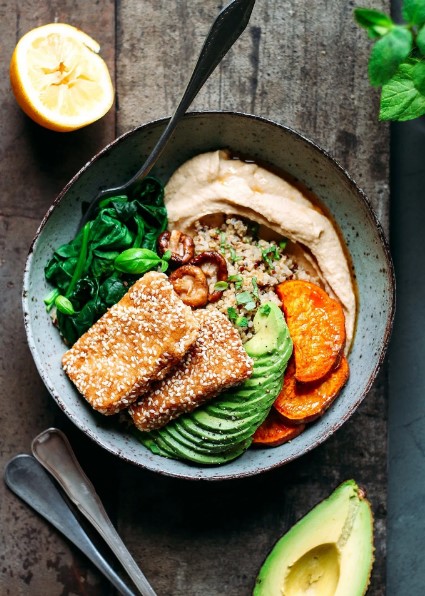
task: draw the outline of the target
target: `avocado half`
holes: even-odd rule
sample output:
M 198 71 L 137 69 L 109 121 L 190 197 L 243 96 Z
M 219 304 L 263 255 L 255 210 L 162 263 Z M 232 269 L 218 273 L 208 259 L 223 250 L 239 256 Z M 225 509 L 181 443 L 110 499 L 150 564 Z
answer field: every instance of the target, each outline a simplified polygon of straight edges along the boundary
M 365 594 L 369 584 L 373 561 L 373 518 L 370 505 L 366 499 L 363 490 L 359 488 L 354 480 L 348 480 L 341 485 L 326 499 L 315 507 L 289 530 L 276 544 L 266 559 L 259 572 L 253 594 L 257 596 L 360 596 Z

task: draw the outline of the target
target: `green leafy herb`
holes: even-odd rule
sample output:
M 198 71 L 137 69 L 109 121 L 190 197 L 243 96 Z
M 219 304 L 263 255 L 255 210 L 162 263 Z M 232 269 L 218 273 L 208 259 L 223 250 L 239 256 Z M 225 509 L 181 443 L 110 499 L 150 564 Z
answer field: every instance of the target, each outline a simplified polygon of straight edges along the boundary
M 402 13 L 405 23 L 400 24 L 396 23 L 386 14 L 367 8 L 357 8 L 354 12 L 355 21 L 362 27 L 366 29 L 369 35 L 374 41 L 368 65 L 369 78 L 372 85 L 382 87 L 379 119 L 384 120 L 409 120 L 425 114 L 425 74 L 424 70 L 425 46 L 425 0 L 404 0 Z
M 169 266 L 166 254 L 162 259 L 155 253 L 157 237 L 167 228 L 167 214 L 163 199 L 163 188 L 160 182 L 154 178 L 146 177 L 129 196 L 118 196 L 105 199 L 100 202 L 96 217 L 87 223 L 70 242 L 57 248 L 53 256 L 45 268 L 46 279 L 54 286 L 54 290 L 44 299 L 47 311 L 51 308 L 59 295 L 68 298 L 75 312 L 69 315 L 69 308 L 63 308 L 63 301 L 58 302 L 62 307 L 57 310 L 58 325 L 61 333 L 68 344 L 73 344 L 111 306 L 120 300 L 141 274 L 136 272 L 159 267 L 163 272 Z M 132 253 L 120 256 L 128 250 L 143 252 Z M 116 261 L 124 270 L 118 271 L 115 266 Z
M 238 326 L 242 328 L 247 328 L 249 324 L 248 320 L 247 318 L 243 316 L 238 316 L 235 322 L 235 324 Z
M 273 269 L 275 261 L 279 260 L 280 256 L 279 251 L 277 245 L 272 245 L 269 247 L 261 250 L 263 260 L 270 269 Z
M 53 289 L 44 299 L 44 304 L 45 302 L 47 312 L 51 312 L 50 311 L 54 305 L 56 298 L 60 295 L 60 291 L 57 289 Z
M 242 305 L 244 305 L 249 303 L 253 301 L 253 296 L 250 292 L 246 291 L 236 294 L 236 303 Z
M 243 259 L 243 257 L 238 255 L 237 254 L 235 250 L 232 246 L 229 246 L 230 258 L 231 262 L 234 263 L 235 263 Z
M 228 283 L 225 281 L 217 281 L 214 286 L 214 290 L 219 291 L 223 291 L 227 289 L 228 287 Z
M 279 246 L 282 252 L 283 251 L 285 250 L 287 246 L 287 242 L 288 242 L 286 238 L 285 240 L 283 240 L 279 242 Z
M 233 307 L 228 307 L 227 312 L 228 317 L 231 322 L 235 322 L 237 320 L 238 316 L 237 310 Z
M 253 277 L 251 281 L 253 289 L 253 293 L 252 291 L 253 296 L 257 299 L 259 299 L 259 292 L 258 288 L 257 279 L 256 277 Z
M 262 315 L 268 316 L 271 310 L 271 308 L 269 304 L 266 303 L 262 305 L 259 310 Z
M 243 284 L 243 278 L 241 275 L 237 274 L 236 275 L 232 275 L 228 277 L 228 282 L 233 282 L 235 285 L 235 289 L 237 290 L 241 289 L 241 288 Z
M 75 311 L 73 306 L 70 300 L 64 296 L 62 295 L 58 295 L 60 296 L 57 296 L 54 303 L 58 311 L 66 315 L 71 315 L 75 314 Z

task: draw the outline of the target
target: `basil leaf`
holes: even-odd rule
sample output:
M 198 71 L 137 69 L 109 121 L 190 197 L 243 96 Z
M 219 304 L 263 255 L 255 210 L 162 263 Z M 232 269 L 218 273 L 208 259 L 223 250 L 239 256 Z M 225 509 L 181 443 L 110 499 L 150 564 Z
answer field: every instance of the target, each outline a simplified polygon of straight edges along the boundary
M 403 4 L 402 13 L 404 19 L 413 25 L 421 25 L 425 24 L 425 4 L 423 0 L 404 0 Z
M 117 256 L 114 262 L 114 267 L 120 272 L 139 275 L 145 273 L 161 263 L 162 259 L 154 252 L 148 249 L 142 248 L 131 248 L 126 250 L 125 250 Z
M 376 86 L 380 86 L 388 82 L 396 72 L 399 66 L 409 55 L 412 50 L 413 44 L 413 37 L 411 31 L 400 26 L 396 26 L 388 33 L 374 44 L 370 57 L 368 67 L 369 78 L 372 85 Z
M 375 38 L 383 36 L 391 30 L 395 25 L 391 18 L 386 14 L 373 9 L 363 8 L 356 8 L 354 11 L 354 18 L 357 23 L 368 31 L 370 37 Z
M 425 114 L 425 96 L 421 94 L 415 86 L 413 78 L 413 71 L 418 62 L 413 60 L 409 60 L 400 66 L 395 76 L 386 84 L 382 88 L 380 112 L 379 116 L 380 120 L 396 120 L 403 121 L 410 120 Z

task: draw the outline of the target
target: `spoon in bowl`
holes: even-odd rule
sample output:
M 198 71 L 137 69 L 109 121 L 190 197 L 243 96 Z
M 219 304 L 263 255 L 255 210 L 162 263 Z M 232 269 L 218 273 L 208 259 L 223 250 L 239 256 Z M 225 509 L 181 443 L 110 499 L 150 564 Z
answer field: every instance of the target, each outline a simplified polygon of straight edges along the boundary
M 177 108 L 150 154 L 140 169 L 124 184 L 111 188 L 102 189 L 91 202 L 80 223 L 80 228 L 91 219 L 100 200 L 117 195 L 127 194 L 133 185 L 145 178 L 158 160 L 177 125 L 206 81 L 245 29 L 248 23 L 256 0 L 233 0 L 220 11 L 208 34 L 189 82 Z

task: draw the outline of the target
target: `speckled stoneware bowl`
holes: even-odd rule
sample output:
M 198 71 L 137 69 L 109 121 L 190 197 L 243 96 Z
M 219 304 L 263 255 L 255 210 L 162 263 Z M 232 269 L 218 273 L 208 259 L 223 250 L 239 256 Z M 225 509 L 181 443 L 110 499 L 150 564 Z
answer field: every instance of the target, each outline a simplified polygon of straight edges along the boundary
M 27 260 L 24 282 L 24 312 L 29 345 L 40 374 L 53 397 L 64 412 L 80 429 L 100 445 L 124 460 L 159 473 L 191 479 L 222 479 L 254 475 L 286 463 L 304 454 L 324 441 L 350 417 L 368 392 L 382 362 L 389 339 L 394 307 L 394 287 L 393 272 L 387 242 L 365 196 L 342 168 L 315 144 L 288 128 L 260 118 L 234 113 L 210 112 L 188 114 L 181 123 L 153 173 L 165 183 L 172 172 L 187 159 L 199 153 L 225 147 L 290 174 L 312 189 L 334 216 L 351 254 L 358 286 L 359 306 L 356 335 L 350 357 L 351 374 L 348 384 L 328 411 L 291 442 L 272 449 L 250 449 L 241 457 L 223 466 L 202 467 L 153 455 L 119 425 L 116 417 L 105 417 L 94 412 L 80 396 L 61 369 L 61 357 L 65 348 L 45 309 L 42 299 L 50 290 L 44 278 L 44 267 L 56 247 L 70 240 L 77 230 L 81 212 L 81 203 L 95 196 L 100 188 L 120 184 L 132 175 L 146 158 L 164 126 L 164 121 L 153 122 L 139 127 L 119 138 L 103 150 L 76 175 L 60 194 L 46 215 L 37 233 Z

